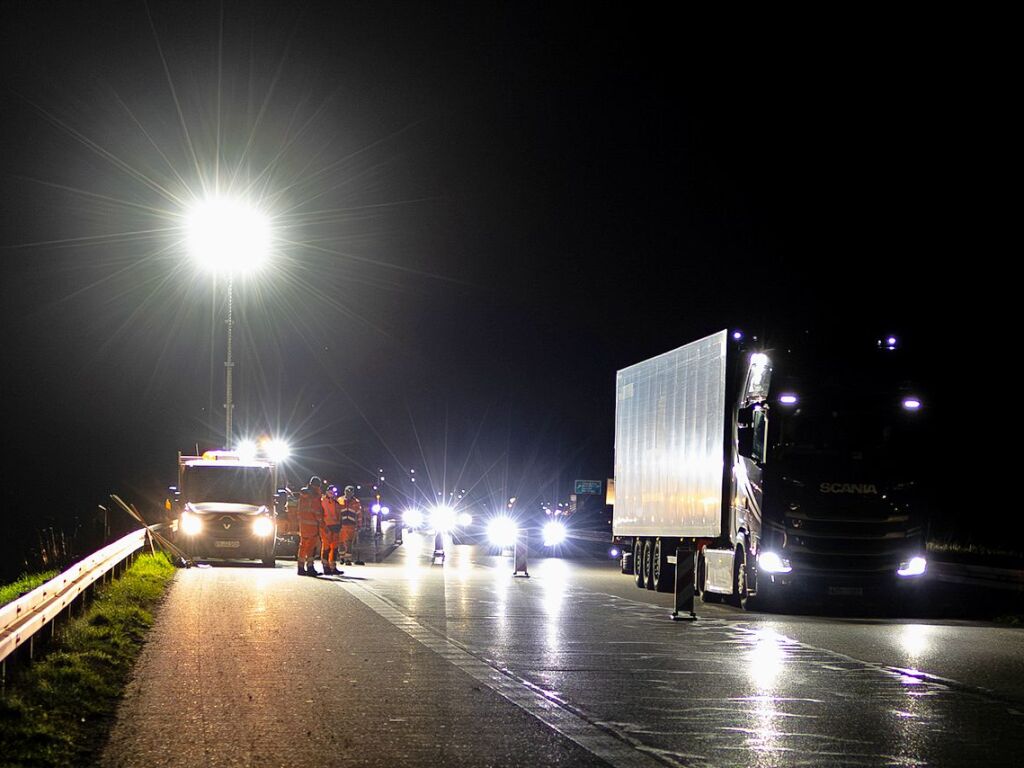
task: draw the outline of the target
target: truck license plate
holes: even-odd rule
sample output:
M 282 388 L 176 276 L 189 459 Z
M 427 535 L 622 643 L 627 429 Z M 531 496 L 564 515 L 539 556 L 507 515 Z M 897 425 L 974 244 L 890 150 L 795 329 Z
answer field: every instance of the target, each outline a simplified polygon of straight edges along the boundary
M 240 541 L 230 540 L 219 540 L 215 542 L 215 547 L 220 548 L 238 548 L 240 545 Z
M 863 596 L 863 588 L 859 587 L 845 587 L 829 586 L 829 594 L 839 596 Z

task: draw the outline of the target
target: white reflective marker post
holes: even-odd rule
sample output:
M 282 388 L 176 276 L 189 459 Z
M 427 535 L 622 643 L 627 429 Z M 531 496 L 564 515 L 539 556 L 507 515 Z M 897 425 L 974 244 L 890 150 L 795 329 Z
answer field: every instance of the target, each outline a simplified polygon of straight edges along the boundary
M 438 529 L 435 534 L 434 548 L 432 564 L 437 564 L 439 559 L 442 566 L 445 560 L 444 539 L 444 534 Z
M 521 576 L 529 579 L 528 566 L 528 555 L 527 553 L 528 545 L 517 531 L 514 546 L 514 568 L 513 577 Z

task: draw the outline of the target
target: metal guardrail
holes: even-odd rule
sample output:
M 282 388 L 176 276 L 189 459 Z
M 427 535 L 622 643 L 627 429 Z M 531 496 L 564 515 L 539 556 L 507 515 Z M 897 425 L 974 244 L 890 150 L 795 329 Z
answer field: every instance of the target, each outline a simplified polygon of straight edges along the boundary
M 113 571 L 147 543 L 149 531 L 144 528 L 129 534 L 79 561 L 51 580 L 12 602 L 0 607 L 0 664 L 6 665 L 6 660 L 17 650 L 28 644 L 31 656 L 34 640 L 39 632 L 47 627 L 98 581 Z
M 930 560 L 928 567 L 928 575 L 932 580 L 941 582 L 983 587 L 991 589 L 1024 592 L 1024 570 L 997 568 L 992 567 Z

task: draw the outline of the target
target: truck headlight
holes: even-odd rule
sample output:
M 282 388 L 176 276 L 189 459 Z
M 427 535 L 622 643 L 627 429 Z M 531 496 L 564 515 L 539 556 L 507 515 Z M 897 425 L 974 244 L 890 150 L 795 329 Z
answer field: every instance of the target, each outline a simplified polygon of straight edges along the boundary
M 274 533 L 274 522 L 268 517 L 260 516 L 253 523 L 253 532 L 257 537 L 266 538 Z
M 920 556 L 914 556 L 907 561 L 901 562 L 896 574 L 902 577 L 910 577 L 923 575 L 926 571 L 927 566 L 927 562 L 925 558 Z
M 194 514 L 189 512 L 183 512 L 181 516 L 181 529 L 185 534 L 190 536 L 199 534 L 202 530 L 203 526 L 201 518 Z
M 758 567 L 761 571 L 771 574 L 788 573 L 793 570 L 788 559 L 783 558 L 775 552 L 767 551 L 759 554 L 757 558 Z

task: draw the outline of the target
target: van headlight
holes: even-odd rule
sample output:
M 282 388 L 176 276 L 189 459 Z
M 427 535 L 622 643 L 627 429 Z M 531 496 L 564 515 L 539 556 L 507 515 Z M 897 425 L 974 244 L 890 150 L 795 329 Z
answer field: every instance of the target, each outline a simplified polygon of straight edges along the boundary
M 759 570 L 771 574 L 788 573 L 792 571 L 791 565 L 788 559 L 783 558 L 775 552 L 769 551 L 758 554 L 757 561 Z
M 203 526 L 201 518 L 194 514 L 186 511 L 181 514 L 181 530 L 187 535 L 192 536 L 201 533 Z
M 274 524 L 270 517 L 260 516 L 253 523 L 253 532 L 257 537 L 266 538 L 274 533 Z

